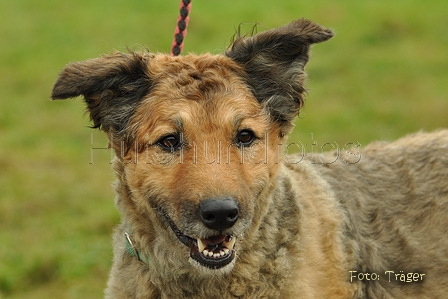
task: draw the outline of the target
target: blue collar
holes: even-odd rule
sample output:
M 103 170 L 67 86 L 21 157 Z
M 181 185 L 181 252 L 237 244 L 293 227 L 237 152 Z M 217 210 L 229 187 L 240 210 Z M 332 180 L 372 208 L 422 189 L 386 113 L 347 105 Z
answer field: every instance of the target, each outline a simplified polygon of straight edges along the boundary
M 134 245 L 129 234 L 126 232 L 124 233 L 126 241 L 125 248 L 125 249 L 128 254 L 133 257 L 136 257 L 139 261 L 144 262 L 144 261 L 141 257 L 141 255 Z M 149 257 L 146 256 L 145 261 L 146 259 L 146 264 L 149 264 Z

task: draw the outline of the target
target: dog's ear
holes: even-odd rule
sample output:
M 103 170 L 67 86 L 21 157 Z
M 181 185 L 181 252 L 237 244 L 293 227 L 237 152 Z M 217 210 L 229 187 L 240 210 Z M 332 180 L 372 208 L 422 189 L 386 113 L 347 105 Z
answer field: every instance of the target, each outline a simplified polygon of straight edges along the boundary
M 311 44 L 325 41 L 331 38 L 334 34 L 331 30 L 325 28 L 309 20 L 301 19 L 282 27 L 257 34 L 251 37 L 240 37 L 236 39 L 226 52 L 226 55 L 242 66 L 246 74 L 247 82 L 258 101 L 263 104 L 273 120 L 279 122 L 285 130 L 283 132 L 288 131 L 292 124 L 292 120 L 297 116 L 304 101 L 305 88 L 304 83 L 306 76 L 304 68 L 309 58 L 309 51 Z
M 59 76 L 53 88 L 52 95 L 52 99 L 64 99 L 76 97 L 81 95 L 84 97 L 94 128 L 99 128 L 103 130 L 107 133 L 119 134 L 123 134 L 127 124 L 141 98 L 149 92 L 151 85 L 151 81 L 149 77 L 147 64 L 150 57 L 150 54 L 138 54 L 134 52 L 129 54 L 121 53 L 116 53 L 81 62 L 72 63 L 66 66 Z

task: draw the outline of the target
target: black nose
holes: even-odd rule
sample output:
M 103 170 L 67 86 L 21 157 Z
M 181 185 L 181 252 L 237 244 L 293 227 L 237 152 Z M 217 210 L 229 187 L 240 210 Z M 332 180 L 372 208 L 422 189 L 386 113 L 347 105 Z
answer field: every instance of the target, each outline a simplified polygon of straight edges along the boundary
M 205 226 L 211 229 L 221 231 L 234 225 L 238 218 L 239 211 L 237 202 L 233 199 L 229 198 L 223 199 L 209 199 L 202 201 L 199 205 L 199 209 L 200 217 Z

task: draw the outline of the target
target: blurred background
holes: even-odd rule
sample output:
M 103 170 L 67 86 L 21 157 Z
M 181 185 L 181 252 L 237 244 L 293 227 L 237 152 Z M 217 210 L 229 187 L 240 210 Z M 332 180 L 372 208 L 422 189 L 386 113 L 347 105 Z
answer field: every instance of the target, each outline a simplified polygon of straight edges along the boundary
M 102 298 L 112 257 L 110 237 L 120 218 L 114 206 L 112 183 L 113 175 L 110 167 L 111 153 L 105 149 L 107 142 L 101 134 L 88 128 L 89 122 L 80 99 L 53 102 L 49 100 L 53 83 L 67 62 L 89 59 L 114 50 L 148 49 L 152 52 L 169 52 L 178 12 L 179 0 L 76 0 L 24 0 L 12 1 L 0 0 L 0 298 L 46 298 Z M 260 31 L 282 25 L 300 17 L 306 17 L 335 30 L 336 36 L 328 42 L 314 46 L 312 59 L 307 67 L 309 94 L 290 141 L 302 143 L 308 152 L 313 141 L 318 147 L 326 143 L 338 144 L 359 143 L 363 146 L 374 140 L 392 140 L 418 130 L 431 131 L 448 125 L 448 2 L 444 0 L 421 1 L 405 0 L 324 1 L 194 0 L 184 53 L 223 52 L 239 25 L 248 32 L 257 21 Z

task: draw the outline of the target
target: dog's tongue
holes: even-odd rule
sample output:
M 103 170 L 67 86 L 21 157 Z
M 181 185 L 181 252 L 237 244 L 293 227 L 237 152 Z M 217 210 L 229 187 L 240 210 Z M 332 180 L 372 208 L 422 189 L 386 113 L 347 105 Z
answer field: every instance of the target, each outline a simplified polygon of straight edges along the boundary
M 201 239 L 204 245 L 217 245 L 225 241 L 226 241 L 227 236 L 225 235 L 216 235 L 218 236 L 213 236 L 206 239 Z

